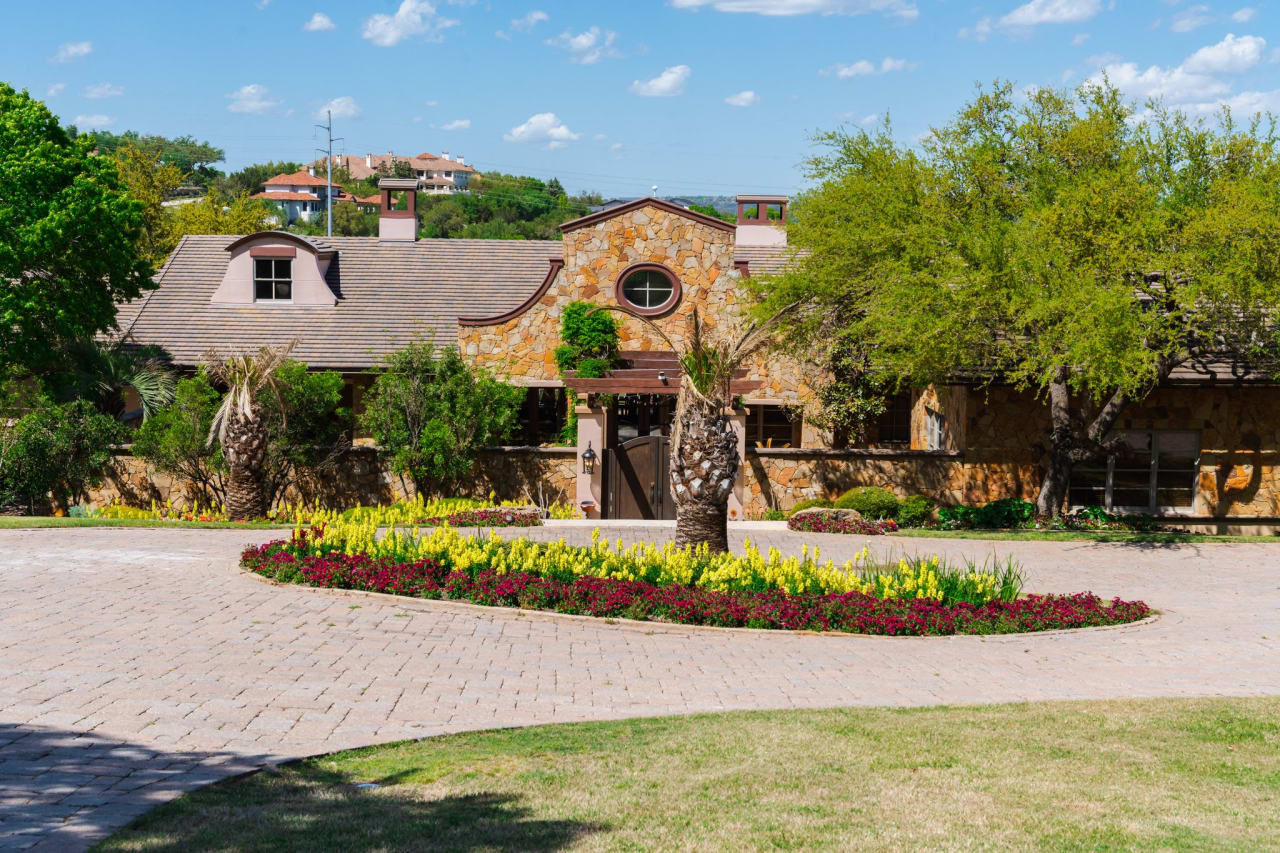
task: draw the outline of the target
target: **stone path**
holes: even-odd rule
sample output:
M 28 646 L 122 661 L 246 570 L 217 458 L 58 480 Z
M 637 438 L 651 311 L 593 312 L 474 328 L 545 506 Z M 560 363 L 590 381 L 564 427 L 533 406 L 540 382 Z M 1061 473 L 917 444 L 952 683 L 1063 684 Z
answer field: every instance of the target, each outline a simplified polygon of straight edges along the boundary
M 477 728 L 708 711 L 852 705 L 915 705 L 1113 697 L 1280 695 L 1280 543 L 1158 546 L 867 539 L 794 534 L 757 527 L 749 533 L 759 544 L 796 552 L 802 542 L 818 543 L 834 558 L 863 547 L 953 554 L 1015 556 L 1029 569 L 1031 591 L 1081 591 L 1145 599 L 1165 613 L 1154 625 L 1004 638 L 866 638 L 641 626 L 271 586 L 229 570 L 244 543 L 278 537 L 277 532 L 114 529 L 0 530 L 0 849 L 82 849 L 154 805 L 217 779 L 283 759 L 356 746 Z M 541 528 L 534 535 L 587 539 L 590 528 Z M 606 529 L 627 539 L 668 535 L 664 528 Z

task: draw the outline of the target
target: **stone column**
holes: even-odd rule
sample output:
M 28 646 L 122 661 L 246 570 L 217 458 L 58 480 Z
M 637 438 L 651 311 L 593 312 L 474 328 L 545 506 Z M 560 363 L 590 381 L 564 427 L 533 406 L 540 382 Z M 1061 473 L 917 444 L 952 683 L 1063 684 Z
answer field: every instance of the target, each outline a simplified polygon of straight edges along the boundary
M 744 506 L 746 477 L 745 470 L 748 463 L 745 455 L 746 445 L 746 409 L 740 407 L 735 409 L 726 409 L 725 414 L 728 418 L 737 439 L 739 465 L 734 487 L 728 501 L 728 514 L 731 521 L 746 519 Z
M 578 404 L 575 409 L 577 418 L 576 499 L 583 518 L 600 519 L 604 501 L 603 476 L 605 464 L 608 408 Z M 582 456 L 589 446 L 597 456 L 596 471 L 591 475 L 583 473 Z

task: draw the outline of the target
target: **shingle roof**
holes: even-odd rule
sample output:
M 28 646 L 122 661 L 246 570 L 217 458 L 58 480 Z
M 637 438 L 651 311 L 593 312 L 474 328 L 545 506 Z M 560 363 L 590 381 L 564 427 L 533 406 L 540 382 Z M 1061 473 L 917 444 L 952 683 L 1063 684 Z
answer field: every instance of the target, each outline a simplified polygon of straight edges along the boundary
M 789 260 L 791 251 L 785 246 L 760 246 L 754 247 L 738 246 L 735 250 L 735 262 L 747 261 L 749 273 L 753 276 L 766 275 L 780 272 L 786 267 Z
M 272 191 L 266 191 L 254 194 L 250 197 L 254 199 L 259 199 L 273 201 L 315 201 L 320 200 L 318 196 L 312 193 L 298 192 Z
M 548 272 L 550 258 L 563 258 L 563 241 L 531 241 L 424 239 L 409 243 L 380 242 L 372 237 L 307 237 L 279 235 L 312 245 L 321 253 L 337 251 L 326 276 L 339 301 L 333 307 L 213 304 L 210 298 L 223 280 L 230 256 L 226 248 L 243 237 L 216 235 L 186 235 L 156 278 L 159 288 L 119 309 L 117 325 L 139 343 L 164 347 L 179 366 L 195 365 L 211 347 L 223 352 L 255 350 L 262 345 L 279 345 L 298 338 L 294 356 L 316 367 L 363 371 L 378 363 L 384 356 L 416 338 L 429 337 L 443 343 L 455 343 L 459 317 L 493 317 L 515 309 L 540 288 Z M 753 276 L 776 272 L 786 263 L 785 247 L 738 247 L 735 259 L 748 261 Z
M 185 236 L 157 280 L 159 288 L 119 309 L 118 326 L 139 343 L 163 346 L 178 365 L 195 365 L 211 347 L 224 352 L 254 350 L 263 345 L 278 345 L 299 339 L 293 356 L 315 367 L 363 371 L 417 337 L 431 337 L 440 342 L 456 343 L 458 314 L 495 316 L 516 307 L 543 282 L 551 258 L 563 254 L 561 241 L 522 241 L 427 239 L 409 243 L 380 243 L 376 238 L 334 237 L 324 241 L 339 253 L 330 264 L 327 279 L 340 299 L 335 307 L 213 304 L 209 299 L 222 281 L 230 255 L 225 249 L 239 237 L 215 235 Z

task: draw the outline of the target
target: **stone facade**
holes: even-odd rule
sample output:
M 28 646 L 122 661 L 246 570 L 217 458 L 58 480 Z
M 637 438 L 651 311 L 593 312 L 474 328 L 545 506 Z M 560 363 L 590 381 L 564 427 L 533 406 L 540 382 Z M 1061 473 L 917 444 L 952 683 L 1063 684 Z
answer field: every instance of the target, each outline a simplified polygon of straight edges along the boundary
M 679 302 L 667 314 L 652 319 L 678 346 L 688 334 L 693 313 L 697 309 L 711 334 L 730 332 L 722 327 L 740 299 L 741 276 L 734 264 L 734 233 L 651 204 L 564 233 L 564 265 L 541 298 L 525 312 L 500 324 L 459 327 L 459 346 L 464 355 L 514 383 L 524 385 L 559 384 L 560 375 L 553 357 L 559 338 L 562 308 L 575 300 L 613 307 L 620 303 L 614 290 L 623 271 L 637 263 L 660 263 L 678 275 L 682 292 Z M 748 377 L 765 383 L 753 396 L 777 401 L 799 401 L 806 392 L 801 364 L 778 353 L 761 353 L 750 364 Z M 622 350 L 670 351 L 666 343 L 644 322 L 618 314 Z

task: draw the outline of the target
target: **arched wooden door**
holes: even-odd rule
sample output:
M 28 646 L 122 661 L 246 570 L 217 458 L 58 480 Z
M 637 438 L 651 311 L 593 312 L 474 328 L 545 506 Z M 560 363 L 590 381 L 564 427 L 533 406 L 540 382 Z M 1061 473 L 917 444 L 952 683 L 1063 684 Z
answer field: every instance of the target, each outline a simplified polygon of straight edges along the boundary
M 620 519 L 660 519 L 671 520 L 675 518 L 675 507 L 670 495 L 669 458 L 669 438 L 659 435 L 648 435 L 626 441 L 609 452 L 609 517 Z

